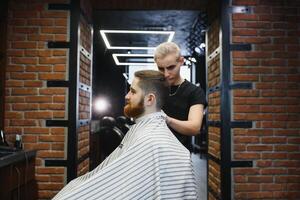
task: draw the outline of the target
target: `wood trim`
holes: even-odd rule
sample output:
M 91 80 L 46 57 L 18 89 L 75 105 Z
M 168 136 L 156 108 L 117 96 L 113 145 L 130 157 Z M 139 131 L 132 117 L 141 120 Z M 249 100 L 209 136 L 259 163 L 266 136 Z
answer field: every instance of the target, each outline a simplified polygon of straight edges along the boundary
M 5 0 L 4 1 L 0 1 L 0 36 L 1 34 L 0 41 L 0 130 L 4 130 L 4 118 L 5 100 L 4 102 L 5 94 L 5 83 L 6 63 L 6 58 L 7 30 L 7 24 L 8 6 L 8 2 L 9 1 Z

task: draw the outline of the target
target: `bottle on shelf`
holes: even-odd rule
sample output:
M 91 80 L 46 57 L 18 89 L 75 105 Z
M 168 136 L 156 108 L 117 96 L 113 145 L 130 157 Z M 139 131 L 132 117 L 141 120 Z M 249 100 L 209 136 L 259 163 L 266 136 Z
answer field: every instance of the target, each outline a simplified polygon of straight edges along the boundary
M 21 135 L 17 134 L 16 133 L 15 147 L 17 149 L 22 149 L 22 140 Z

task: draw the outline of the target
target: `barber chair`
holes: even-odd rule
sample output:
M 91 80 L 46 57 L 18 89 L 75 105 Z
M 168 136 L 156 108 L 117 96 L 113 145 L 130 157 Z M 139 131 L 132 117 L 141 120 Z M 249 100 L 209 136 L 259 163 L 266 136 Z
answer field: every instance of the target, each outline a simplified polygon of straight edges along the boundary
M 129 129 L 132 124 L 132 123 L 129 118 L 127 118 L 124 116 L 120 116 L 116 118 L 116 125 L 124 134 L 125 136 L 126 134 L 127 133 Z
M 95 133 L 98 134 L 99 134 L 99 139 L 101 160 L 102 161 L 109 155 L 118 147 L 122 140 L 124 136 L 123 132 L 116 126 L 116 121 L 113 117 L 107 116 L 106 116 L 102 118 L 100 122 L 100 128 L 98 132 Z

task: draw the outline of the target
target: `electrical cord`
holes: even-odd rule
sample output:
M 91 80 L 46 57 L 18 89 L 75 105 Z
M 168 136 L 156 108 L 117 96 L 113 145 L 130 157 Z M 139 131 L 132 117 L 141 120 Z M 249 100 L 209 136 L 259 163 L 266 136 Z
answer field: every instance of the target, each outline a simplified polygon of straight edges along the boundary
M 29 163 L 27 152 L 24 151 L 25 160 L 26 164 L 25 166 L 24 181 L 24 196 L 26 200 L 27 198 L 27 175 L 28 171 Z M 18 180 L 17 199 L 20 200 L 21 181 L 21 177 L 20 170 L 19 171 L 18 167 L 14 166 L 14 167 L 16 171 L 18 176 Z
M 18 189 L 17 195 L 17 199 L 20 200 L 20 173 L 19 169 L 15 166 L 14 167 L 17 172 L 18 176 L 18 188 L 17 191 Z
M 26 164 L 25 169 L 24 182 L 25 180 L 24 184 L 25 192 L 24 190 L 24 195 L 27 200 L 27 176 L 29 163 L 28 158 L 27 152 L 25 150 L 24 152 L 25 160 Z

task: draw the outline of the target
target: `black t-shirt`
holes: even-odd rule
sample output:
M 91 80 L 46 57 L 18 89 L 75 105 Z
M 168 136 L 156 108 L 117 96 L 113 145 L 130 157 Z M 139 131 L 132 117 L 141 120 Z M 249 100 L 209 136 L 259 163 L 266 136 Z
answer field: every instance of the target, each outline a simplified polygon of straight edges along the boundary
M 186 80 L 184 80 L 184 82 L 180 85 L 176 86 L 172 86 L 170 89 L 169 95 L 163 107 L 163 111 L 169 116 L 176 119 L 181 120 L 187 120 L 188 118 L 189 111 L 190 107 L 197 104 L 201 104 L 206 105 L 206 100 L 204 92 L 202 88 L 198 87 L 195 85 Z M 171 130 L 183 145 L 190 150 L 191 150 L 190 143 L 191 137 L 180 134 L 174 130 L 170 127 Z

